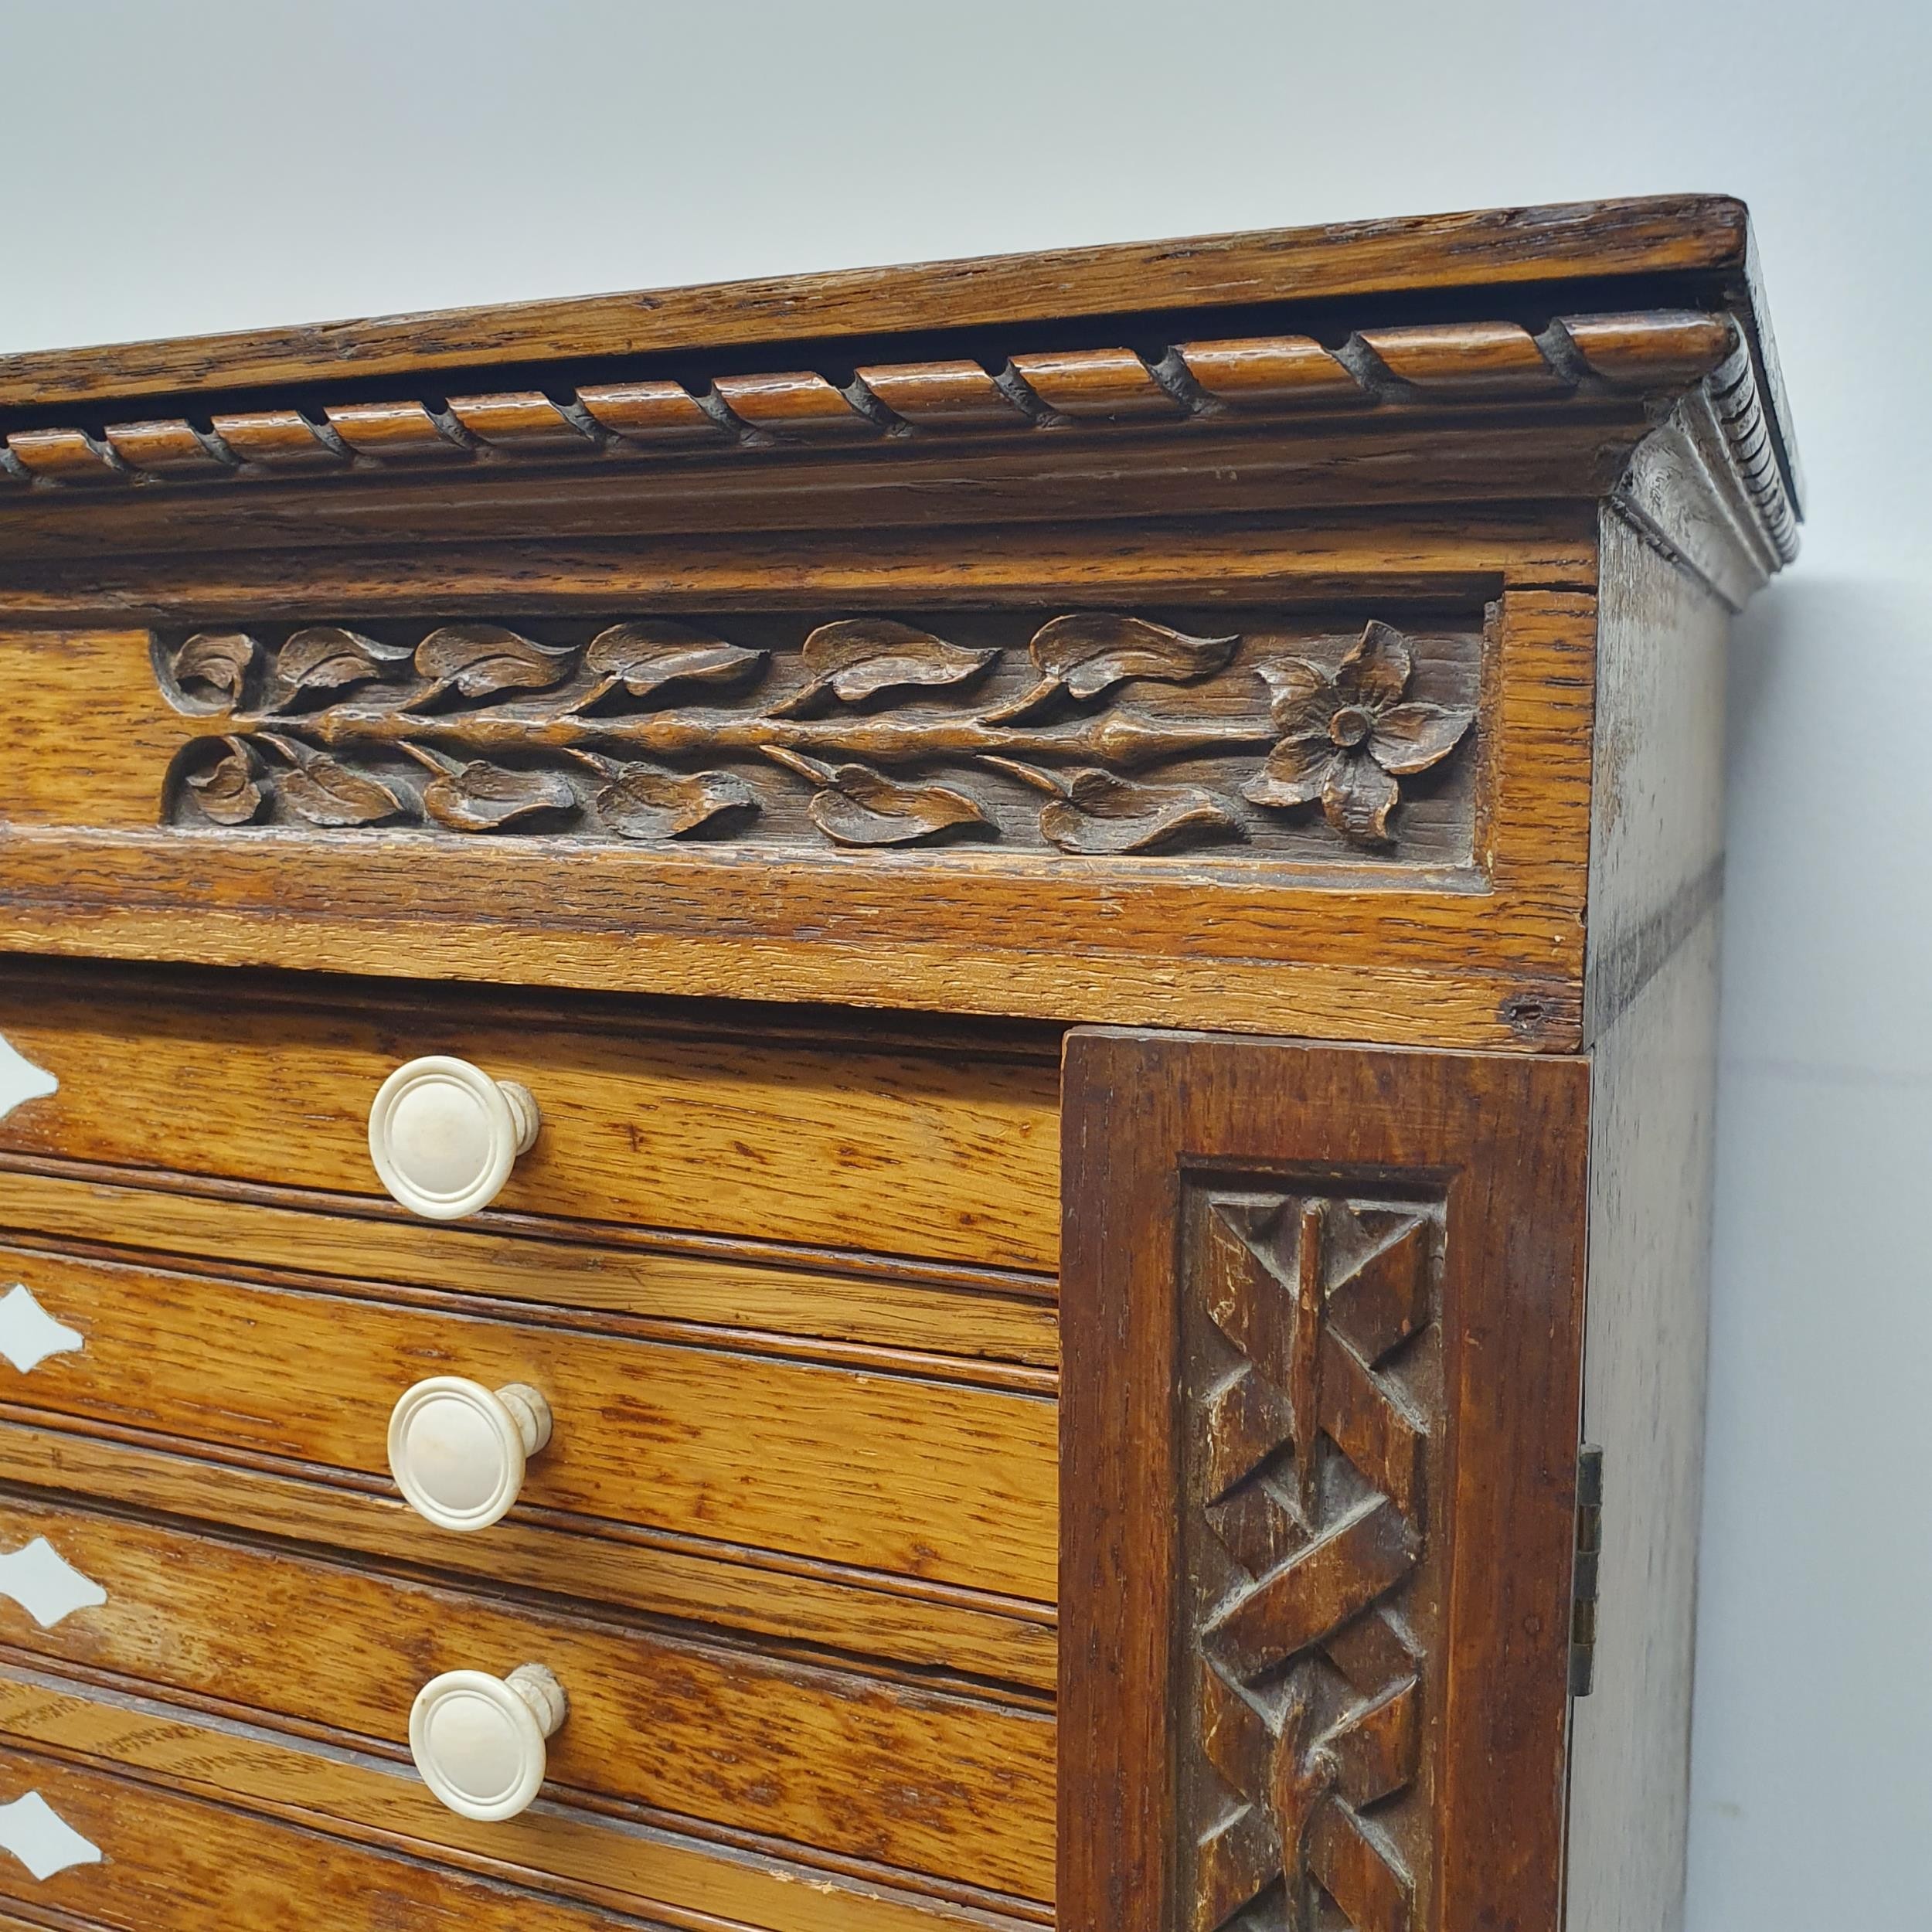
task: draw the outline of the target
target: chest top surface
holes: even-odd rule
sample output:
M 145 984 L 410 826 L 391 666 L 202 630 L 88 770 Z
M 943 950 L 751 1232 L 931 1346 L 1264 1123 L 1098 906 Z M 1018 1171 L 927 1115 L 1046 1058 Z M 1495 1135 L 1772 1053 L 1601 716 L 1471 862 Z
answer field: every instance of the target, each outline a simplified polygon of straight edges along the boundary
M 0 359 L 0 692 L 18 734 L 0 788 L 0 945 L 18 950 L 1092 1020 L 1280 1029 L 1338 1037 L 1562 1050 L 1585 1037 L 1593 883 L 1627 746 L 1607 760 L 1604 684 L 1634 637 L 1685 627 L 1661 596 L 1723 614 L 1793 554 L 1800 481 L 1740 204 L 1682 197 L 1236 235 Z

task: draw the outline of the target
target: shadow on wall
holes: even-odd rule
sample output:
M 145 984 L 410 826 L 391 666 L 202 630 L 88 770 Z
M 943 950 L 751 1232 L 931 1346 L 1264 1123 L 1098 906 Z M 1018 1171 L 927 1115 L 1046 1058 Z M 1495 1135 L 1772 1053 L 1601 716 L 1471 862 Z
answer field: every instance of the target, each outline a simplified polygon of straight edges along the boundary
M 1844 1918 L 1845 1872 L 1859 1872 L 1855 1917 L 1873 1927 L 1922 1923 L 1923 1893 L 1897 1846 L 1922 1841 L 1932 1808 L 1932 1671 L 1923 1665 L 1923 1607 L 1932 1596 L 1932 1539 L 1923 1522 L 1927 1365 L 1932 1362 L 1932 1244 L 1926 1236 L 1932 1105 L 1932 1010 L 1924 934 L 1932 928 L 1932 766 L 1918 720 L 1932 718 L 1932 584 L 1801 573 L 1767 592 L 1734 628 L 1730 713 L 1729 838 L 1719 1100 L 1713 1350 L 1694 1742 L 1690 1926 L 1693 1932 L 1794 1932 Z

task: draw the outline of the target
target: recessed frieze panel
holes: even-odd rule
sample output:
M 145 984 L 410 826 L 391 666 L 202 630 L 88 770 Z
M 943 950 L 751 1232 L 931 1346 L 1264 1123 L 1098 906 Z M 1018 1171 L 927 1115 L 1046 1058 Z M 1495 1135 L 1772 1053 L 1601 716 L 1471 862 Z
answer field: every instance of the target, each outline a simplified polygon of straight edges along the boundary
M 1486 627 L 1479 612 L 1360 614 L 1293 621 L 1263 612 L 1072 611 L 924 616 L 628 617 L 612 621 L 298 626 L 203 631 L 156 641 L 156 675 L 192 732 L 171 769 L 162 808 L 167 822 L 200 829 L 525 836 L 828 852 L 947 847 L 1234 865 L 1376 859 L 1450 868 L 1469 863 L 1478 788 L 1477 721 Z

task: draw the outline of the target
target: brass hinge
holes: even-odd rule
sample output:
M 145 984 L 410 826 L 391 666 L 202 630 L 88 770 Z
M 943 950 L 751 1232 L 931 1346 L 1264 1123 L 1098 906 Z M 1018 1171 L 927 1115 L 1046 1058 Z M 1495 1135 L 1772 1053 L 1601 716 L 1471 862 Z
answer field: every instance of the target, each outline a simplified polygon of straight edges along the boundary
M 1585 1444 L 1580 1450 L 1577 1468 L 1576 1528 L 1568 1687 L 1573 1698 L 1590 1695 L 1592 1689 L 1597 1632 L 1603 1488 L 1603 1451 L 1598 1447 Z

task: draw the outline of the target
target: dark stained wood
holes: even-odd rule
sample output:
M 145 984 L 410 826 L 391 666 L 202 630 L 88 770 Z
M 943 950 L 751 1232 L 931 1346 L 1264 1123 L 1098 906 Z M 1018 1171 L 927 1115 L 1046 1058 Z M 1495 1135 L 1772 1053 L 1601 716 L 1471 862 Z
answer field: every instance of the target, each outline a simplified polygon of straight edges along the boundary
M 1749 227 L 1743 204 L 1721 197 L 1680 196 L 1475 213 L 1122 245 L 893 268 L 865 268 L 709 287 L 600 297 L 0 358 L 0 406 L 145 394 L 186 393 L 372 375 L 845 337 L 1082 316 L 1318 300 L 1417 290 L 1454 291 L 1510 284 L 1701 276 L 1743 280 Z
M 1569 1588 L 1579 1392 L 1587 1068 L 1578 1061 L 1370 1053 L 1233 1038 L 1077 1031 L 1066 1047 L 1063 1322 L 1060 1923 L 1082 1932 L 1214 1932 L 1270 1885 L 1319 1878 L 1361 1932 L 1489 1923 L 1555 1932 L 1563 1832 Z M 1357 1808 L 1400 1794 L 1383 1827 L 1364 1835 Z

